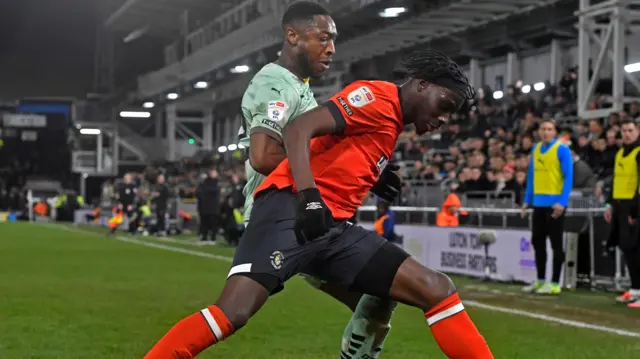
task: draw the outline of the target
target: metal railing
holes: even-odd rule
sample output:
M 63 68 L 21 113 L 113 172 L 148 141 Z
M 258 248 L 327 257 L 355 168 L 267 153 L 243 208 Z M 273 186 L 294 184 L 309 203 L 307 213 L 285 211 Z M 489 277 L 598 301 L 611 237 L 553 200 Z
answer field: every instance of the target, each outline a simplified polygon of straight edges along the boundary
M 479 227 L 483 225 L 483 218 L 490 216 L 498 217 L 502 219 L 502 223 L 501 228 L 507 228 L 507 217 L 518 216 L 522 214 L 521 209 L 495 208 L 485 208 L 481 207 L 471 208 L 464 207 L 459 210 L 469 213 L 477 215 Z M 439 207 L 430 207 L 396 206 L 392 206 L 391 210 L 398 213 L 403 213 L 407 216 L 412 213 L 423 214 L 436 214 L 442 209 Z M 567 208 L 566 213 L 566 217 L 579 216 L 602 214 L 605 212 L 605 207 L 600 208 Z M 361 206 L 357 212 L 376 212 L 376 206 Z M 418 221 L 412 220 L 408 222 L 423 224 L 436 224 L 429 222 L 429 217 L 424 216 L 422 221 Z M 531 228 L 531 218 L 530 214 L 533 213 L 533 209 L 527 209 L 526 212 L 528 220 L 528 227 Z M 401 218 L 397 216 L 395 218 Z

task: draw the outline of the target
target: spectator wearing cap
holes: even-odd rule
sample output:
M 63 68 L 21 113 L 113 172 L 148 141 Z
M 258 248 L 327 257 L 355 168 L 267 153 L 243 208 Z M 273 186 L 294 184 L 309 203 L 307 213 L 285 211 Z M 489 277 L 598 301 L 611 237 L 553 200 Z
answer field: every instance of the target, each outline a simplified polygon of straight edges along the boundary
M 563 245 L 563 231 L 565 210 L 567 206 L 573 183 L 573 161 L 569 148 L 556 138 L 557 130 L 554 121 L 546 120 L 541 122 L 538 131 L 541 141 L 534 147 L 528 171 L 528 176 L 524 202 L 522 208 L 522 216 L 526 215 L 526 210 L 529 206 L 533 207 L 532 240 L 535 255 L 537 274 L 537 280 L 522 289 L 527 292 L 535 292 L 541 294 L 560 294 L 561 290 L 560 282 L 560 276 L 565 257 Z M 553 253 L 553 268 L 551 282 L 546 283 L 546 263 L 547 259 L 546 244 L 547 236 L 550 240 Z

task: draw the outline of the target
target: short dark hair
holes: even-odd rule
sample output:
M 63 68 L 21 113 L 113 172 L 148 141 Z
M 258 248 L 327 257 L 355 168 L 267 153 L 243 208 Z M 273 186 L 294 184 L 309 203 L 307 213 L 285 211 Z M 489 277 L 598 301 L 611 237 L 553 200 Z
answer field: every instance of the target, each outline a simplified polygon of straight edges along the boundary
M 630 120 L 625 120 L 620 122 L 620 127 L 622 127 L 622 126 L 631 124 L 635 126 L 636 126 L 636 123 L 634 121 Z
M 419 79 L 448 88 L 453 91 L 464 100 L 463 110 L 469 107 L 475 100 L 476 94 L 474 89 L 469 83 L 467 78 L 460 67 L 452 60 L 441 52 L 427 49 L 413 51 L 402 63 L 403 67 L 409 77 Z
M 295 22 L 300 21 L 305 21 L 309 22 L 313 21 L 314 16 L 318 16 L 329 15 L 328 10 L 323 6 L 317 3 L 310 1 L 299 1 L 290 5 L 285 11 L 282 20 L 282 27 L 285 28 Z
M 542 119 L 539 124 L 538 128 L 544 123 L 549 123 L 553 125 L 555 130 L 559 132 L 557 126 L 556 121 L 553 119 L 547 118 L 549 119 Z

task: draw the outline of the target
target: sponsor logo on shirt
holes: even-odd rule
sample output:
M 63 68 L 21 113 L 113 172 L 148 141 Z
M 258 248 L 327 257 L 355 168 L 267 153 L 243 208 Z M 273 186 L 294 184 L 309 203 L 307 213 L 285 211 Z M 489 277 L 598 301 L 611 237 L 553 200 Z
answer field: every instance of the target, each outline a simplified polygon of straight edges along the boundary
M 356 107 L 362 107 L 376 100 L 371 90 L 367 86 L 363 86 L 351 92 L 348 96 L 348 100 L 350 104 Z
M 262 124 L 273 129 L 274 130 L 279 133 L 282 133 L 282 126 L 281 126 L 277 123 L 269 119 L 263 119 L 262 122 Z
M 270 120 L 277 122 L 281 121 L 285 118 L 285 114 L 287 107 L 286 103 L 282 101 L 269 101 L 267 108 L 267 114 Z
M 340 104 L 343 108 L 349 117 L 353 115 L 353 112 L 351 108 L 348 104 L 343 98 L 339 96 L 337 99 Z

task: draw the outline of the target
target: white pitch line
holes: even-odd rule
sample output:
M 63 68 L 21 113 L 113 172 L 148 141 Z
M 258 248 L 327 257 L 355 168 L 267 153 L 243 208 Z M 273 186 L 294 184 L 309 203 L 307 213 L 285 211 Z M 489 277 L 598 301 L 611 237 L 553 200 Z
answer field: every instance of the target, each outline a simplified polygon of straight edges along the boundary
M 464 304 L 472 307 L 476 307 L 487 310 L 504 313 L 526 317 L 560 324 L 573 327 L 589 329 L 614 334 L 621 336 L 633 337 L 640 338 L 640 333 L 593 324 L 571 320 L 564 319 L 548 315 L 530 312 L 522 310 L 508 308 L 486 304 L 472 300 L 464 300 Z
M 464 300 L 464 304 L 470 306 L 492 311 L 525 317 L 559 324 L 572 327 L 593 330 L 621 336 L 640 338 L 640 333 L 599 325 L 577 321 L 564 319 L 548 315 L 521 310 L 485 304 L 474 300 Z M 123 242 L 137 244 L 149 247 L 175 252 L 229 262 L 232 262 L 233 258 L 204 252 L 179 248 L 171 246 L 148 242 L 135 239 L 119 236 L 115 237 L 111 237 Z M 98 235 L 97 233 L 55 224 L 50 227 L 78 233 L 94 235 Z
M 198 251 L 157 243 L 144 241 L 132 238 L 129 238 L 121 236 L 117 236 L 113 237 L 109 237 L 122 242 L 136 244 L 148 247 L 160 249 L 185 254 L 218 260 L 228 262 L 232 262 L 234 258 L 226 256 L 218 255 L 210 253 Z M 76 233 L 85 234 L 96 236 L 102 236 L 97 233 L 76 228 L 69 227 L 62 225 L 57 225 L 53 224 L 48 226 L 50 227 L 68 231 Z

